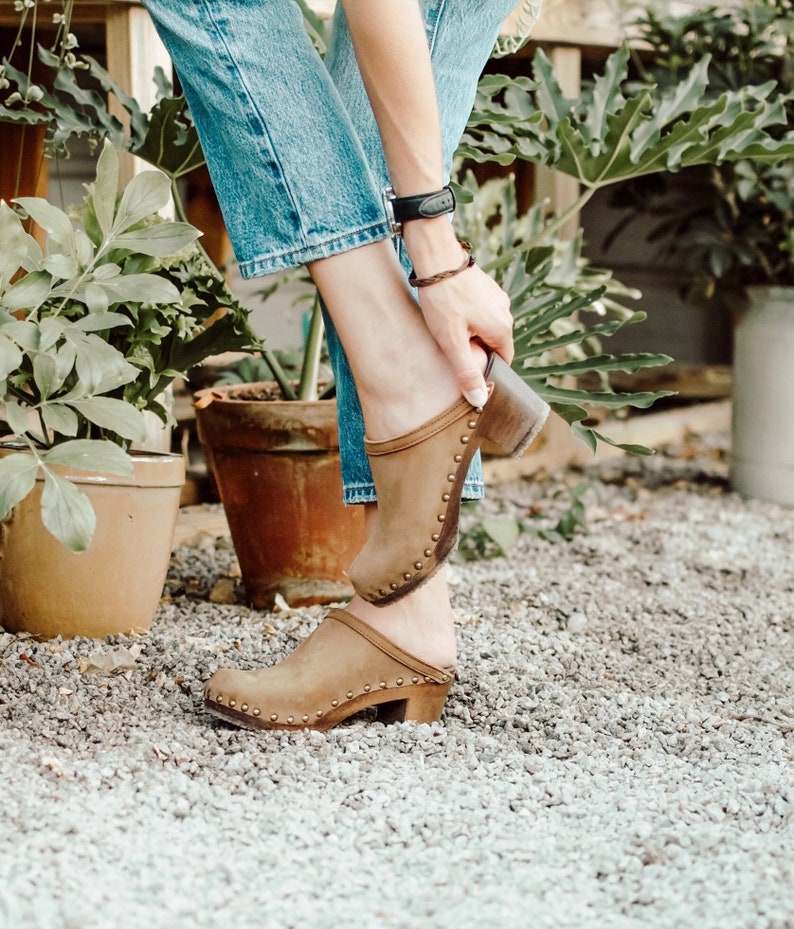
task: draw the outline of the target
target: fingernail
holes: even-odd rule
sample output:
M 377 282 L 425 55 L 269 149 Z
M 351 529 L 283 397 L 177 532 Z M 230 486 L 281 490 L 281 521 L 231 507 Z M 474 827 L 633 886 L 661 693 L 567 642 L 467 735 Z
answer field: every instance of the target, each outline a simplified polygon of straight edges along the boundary
M 484 406 L 488 400 L 488 392 L 484 387 L 473 390 L 466 394 L 466 398 L 471 405 L 477 408 L 480 408 Z

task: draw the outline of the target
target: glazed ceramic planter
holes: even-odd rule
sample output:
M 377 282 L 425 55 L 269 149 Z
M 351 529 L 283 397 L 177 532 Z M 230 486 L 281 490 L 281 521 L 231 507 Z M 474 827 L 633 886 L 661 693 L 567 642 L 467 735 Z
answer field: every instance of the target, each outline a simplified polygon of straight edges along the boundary
M 278 593 L 292 606 L 340 601 L 353 595 L 346 570 L 366 540 L 363 507 L 343 505 L 335 400 L 301 402 L 253 398 L 266 395 L 273 385 L 261 384 L 213 388 L 197 392 L 197 432 L 207 454 L 229 524 L 248 600 L 255 608 L 270 609 Z
M 11 632 L 29 632 L 41 638 L 84 636 L 101 638 L 107 635 L 148 630 L 161 597 L 169 562 L 185 467 L 181 455 L 135 454 L 134 476 L 128 477 L 58 468 L 59 473 L 73 481 L 90 499 L 97 515 L 97 527 L 90 547 L 79 555 L 66 549 L 42 526 L 40 504 L 43 481 L 0 523 L 0 626 Z M 0 448 L 0 456 L 28 452 Z
M 740 315 L 735 332 L 733 415 L 732 433 L 731 480 L 733 488 L 745 496 L 794 506 L 794 287 L 749 287 L 750 306 Z

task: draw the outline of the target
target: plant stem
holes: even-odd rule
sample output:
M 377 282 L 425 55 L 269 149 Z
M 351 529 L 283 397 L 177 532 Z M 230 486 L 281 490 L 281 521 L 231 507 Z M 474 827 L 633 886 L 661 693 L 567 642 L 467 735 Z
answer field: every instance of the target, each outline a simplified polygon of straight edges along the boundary
M 320 304 L 319 293 L 315 297 L 305 349 L 298 391 L 298 400 L 314 401 L 318 399 L 318 375 L 323 335 L 323 322 Z

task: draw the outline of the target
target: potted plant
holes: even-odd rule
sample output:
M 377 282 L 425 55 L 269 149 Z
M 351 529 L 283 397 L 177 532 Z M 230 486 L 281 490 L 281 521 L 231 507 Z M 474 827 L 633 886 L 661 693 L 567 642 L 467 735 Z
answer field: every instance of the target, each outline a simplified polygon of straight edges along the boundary
M 794 505 L 794 413 L 788 400 L 794 356 L 794 161 L 790 153 L 776 160 L 739 159 L 692 170 L 686 197 L 670 196 L 664 185 L 634 185 L 619 192 L 619 201 L 631 207 L 619 232 L 642 210 L 659 217 L 653 236 L 684 271 L 682 292 L 687 300 L 734 313 L 734 391 L 731 476 L 733 487 L 745 495 Z M 706 61 L 703 99 L 711 102 L 725 91 L 735 92 L 746 84 L 765 85 L 778 127 L 770 130 L 777 141 L 794 122 L 794 70 L 792 66 L 794 6 L 781 0 L 748 0 L 726 8 L 709 7 L 681 16 L 647 14 L 633 27 L 647 51 L 636 59 L 640 80 L 665 86 L 678 84 L 693 57 Z
M 256 343 L 244 310 L 235 303 L 197 245 L 198 231 L 186 223 L 166 221 L 157 214 L 170 197 L 170 180 L 158 170 L 138 174 L 117 197 L 118 157 L 108 142 L 99 157 L 96 178 L 73 218 L 41 198 L 19 198 L 15 206 L 47 232 L 44 250 L 23 227 L 19 213 L 0 202 L 0 430 L 5 436 L 0 459 L 0 517 L 1 523 L 0 624 L 12 631 L 25 629 L 38 635 L 98 635 L 146 627 L 151 621 L 166 573 L 184 466 L 179 456 L 131 455 L 130 445 L 145 435 L 144 415 L 148 410 L 166 422 L 169 415 L 159 399 L 167 386 L 213 352 L 246 349 Z M 140 504 L 132 501 L 134 487 L 140 487 Z

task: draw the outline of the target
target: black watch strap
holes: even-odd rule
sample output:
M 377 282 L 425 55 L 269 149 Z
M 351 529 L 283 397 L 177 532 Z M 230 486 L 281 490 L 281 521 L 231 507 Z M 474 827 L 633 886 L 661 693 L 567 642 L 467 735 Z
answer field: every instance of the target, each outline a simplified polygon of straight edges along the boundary
M 451 187 L 447 186 L 440 190 L 418 195 L 391 199 L 391 207 L 394 224 L 401 225 L 406 222 L 419 219 L 432 218 L 451 212 L 455 209 L 456 201 Z

